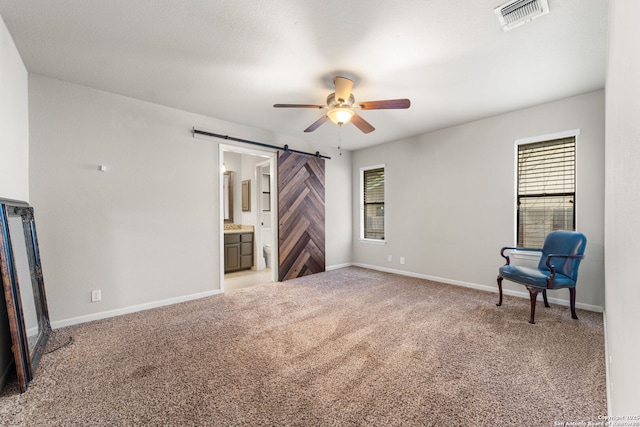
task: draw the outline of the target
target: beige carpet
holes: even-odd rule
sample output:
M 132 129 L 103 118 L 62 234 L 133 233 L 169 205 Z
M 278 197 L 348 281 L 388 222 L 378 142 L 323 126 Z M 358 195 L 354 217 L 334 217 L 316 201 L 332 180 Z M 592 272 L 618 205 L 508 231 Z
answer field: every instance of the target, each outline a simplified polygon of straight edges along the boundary
M 219 426 L 254 425 L 281 426 L 357 425 L 386 426 L 553 426 L 556 421 L 595 421 L 606 412 L 605 371 L 602 314 L 578 310 L 579 320 L 572 320 L 566 307 L 544 308 L 540 301 L 535 325 L 528 324 L 529 300 L 506 296 L 503 307 L 495 307 L 496 294 L 356 268 L 347 268 L 281 283 L 269 283 L 195 301 L 56 330 L 48 347 L 53 348 L 73 335 L 74 343 L 44 356 L 27 393 L 19 394 L 13 382 L 0 394 L 0 424 L 14 426 L 214 425 Z

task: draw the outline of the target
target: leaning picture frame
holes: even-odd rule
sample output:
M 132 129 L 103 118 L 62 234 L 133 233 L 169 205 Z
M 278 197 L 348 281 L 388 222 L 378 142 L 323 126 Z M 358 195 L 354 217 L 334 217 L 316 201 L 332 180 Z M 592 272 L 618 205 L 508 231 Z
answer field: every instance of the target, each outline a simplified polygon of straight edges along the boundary
M 20 391 L 24 393 L 33 377 L 51 332 L 37 236 L 33 208 L 24 202 L 0 198 L 0 272 L 5 298 L 18 384 Z
M 242 181 L 242 211 L 245 212 L 250 212 L 251 210 L 251 181 L 249 180 L 246 180 Z

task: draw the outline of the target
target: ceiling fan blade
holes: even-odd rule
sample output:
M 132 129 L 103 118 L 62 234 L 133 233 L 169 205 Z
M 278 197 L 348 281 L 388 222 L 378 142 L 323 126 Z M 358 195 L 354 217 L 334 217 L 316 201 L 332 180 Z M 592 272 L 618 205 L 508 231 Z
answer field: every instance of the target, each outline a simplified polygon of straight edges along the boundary
M 356 103 L 364 110 L 383 109 L 405 109 L 409 108 L 411 103 L 409 99 L 394 99 L 392 100 L 384 100 L 374 101 L 360 102 Z
M 299 104 L 274 104 L 273 106 L 276 108 L 317 108 L 319 109 L 327 107 L 323 105 L 319 105 Z
M 311 132 L 315 130 L 329 119 L 328 115 L 325 115 L 319 119 L 303 131 L 305 132 Z
M 353 87 L 353 81 L 347 78 L 338 76 L 334 78 L 335 90 L 335 98 L 337 102 L 342 103 L 347 102 L 351 94 L 351 91 Z
M 351 123 L 352 123 L 359 129 L 364 133 L 367 134 L 375 130 L 373 126 L 360 116 L 358 114 L 354 114 L 352 118 L 351 119 Z

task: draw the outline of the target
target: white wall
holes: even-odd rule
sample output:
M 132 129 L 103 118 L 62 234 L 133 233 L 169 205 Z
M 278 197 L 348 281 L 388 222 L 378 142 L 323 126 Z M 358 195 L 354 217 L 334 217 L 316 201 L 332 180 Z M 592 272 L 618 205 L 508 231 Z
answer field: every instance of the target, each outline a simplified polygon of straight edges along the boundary
M 28 201 L 29 197 L 28 161 L 29 156 L 28 87 L 28 75 L 19 53 L 3 21 L 0 17 L 0 194 L 0 198 L 14 199 Z M 4 296 L 4 292 L 0 292 L 0 390 L 3 385 L 12 363 L 13 359 L 8 318 Z
M 28 94 L 28 75 L 19 53 L 3 21 L 0 18 L 0 153 L 0 197 L 28 201 L 29 197 L 29 179 L 28 175 L 29 147 Z
M 214 292 L 219 289 L 219 269 L 218 145 L 215 141 L 193 138 L 190 131 L 193 126 L 222 134 L 279 145 L 285 143 L 302 151 L 312 148 L 278 135 L 31 74 L 29 81 L 31 145 L 31 199 L 36 214 L 49 308 L 54 327 L 121 313 L 156 304 Z M 345 225 L 327 219 L 327 261 L 337 263 L 350 263 L 350 252 L 344 250 L 344 239 L 350 240 L 350 228 L 346 237 L 328 238 L 336 232 L 344 233 Z M 327 204 L 327 211 L 332 211 L 333 218 L 350 218 L 351 206 L 348 189 L 328 179 L 327 194 L 336 193 Z M 102 289 L 102 302 L 90 303 L 90 290 Z M 98 171 L 99 165 L 107 165 L 107 172 Z
M 581 266 L 577 294 L 577 306 L 598 310 L 604 306 L 603 233 L 604 171 L 604 91 L 591 93 L 521 110 L 362 150 L 353 153 L 352 172 L 354 195 L 359 191 L 359 167 L 386 164 L 386 244 L 381 246 L 359 242 L 359 206 L 353 205 L 353 259 L 355 263 L 441 279 L 448 282 L 497 290 L 496 279 L 498 268 L 505 262 L 499 255 L 500 247 L 515 245 L 515 171 L 514 142 L 519 139 L 576 129 L 582 130 L 577 141 L 577 226 L 588 238 L 586 257 Z M 506 291 L 529 295 L 521 285 L 505 282 Z M 550 293 L 550 297 L 568 301 L 567 290 Z M 400 256 L 406 259 L 405 266 L 398 263 Z M 387 262 L 387 255 L 392 255 L 393 261 Z
M 338 267 L 346 263 L 351 263 L 352 257 L 352 233 L 353 227 L 351 219 L 351 211 L 355 195 L 352 191 L 351 181 L 352 177 L 351 164 L 352 155 L 350 151 L 334 149 L 322 151 L 332 158 L 325 161 L 325 184 L 326 188 L 325 195 L 326 251 L 326 263 L 327 269 Z M 345 212 L 341 207 L 349 205 L 349 211 Z
M 606 328 L 608 352 L 611 362 L 609 366 L 609 402 L 612 415 L 640 414 L 640 370 L 638 366 L 638 356 L 640 352 L 640 289 L 637 264 L 640 251 L 640 86 L 637 79 L 640 74 L 640 28 L 637 23 L 637 18 L 640 14 L 640 1 L 610 1 L 609 26 L 609 53 L 606 89 L 606 202 L 605 206 L 606 228 Z

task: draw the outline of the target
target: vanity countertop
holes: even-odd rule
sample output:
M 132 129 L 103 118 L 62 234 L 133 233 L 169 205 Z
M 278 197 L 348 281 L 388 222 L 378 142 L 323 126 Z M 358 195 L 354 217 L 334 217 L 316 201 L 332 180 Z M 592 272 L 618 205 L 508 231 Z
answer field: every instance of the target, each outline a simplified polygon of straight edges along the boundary
M 225 224 L 224 227 L 224 234 L 234 234 L 241 233 L 254 232 L 254 226 L 247 225 L 233 224 Z

